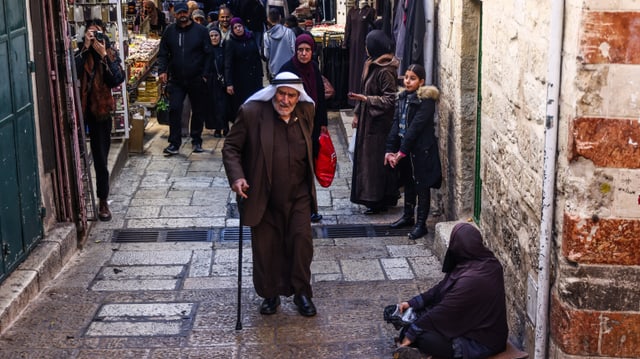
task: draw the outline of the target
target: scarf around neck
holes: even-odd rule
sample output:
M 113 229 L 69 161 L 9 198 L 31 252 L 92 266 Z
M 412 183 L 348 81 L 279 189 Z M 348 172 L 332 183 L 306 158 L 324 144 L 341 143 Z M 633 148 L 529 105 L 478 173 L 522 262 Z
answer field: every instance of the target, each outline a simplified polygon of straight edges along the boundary
M 296 55 L 294 54 L 292 61 L 302 80 L 304 85 L 305 90 L 315 103 L 318 103 L 318 99 L 316 79 L 313 63 L 313 60 L 312 60 L 305 64 L 299 61 Z

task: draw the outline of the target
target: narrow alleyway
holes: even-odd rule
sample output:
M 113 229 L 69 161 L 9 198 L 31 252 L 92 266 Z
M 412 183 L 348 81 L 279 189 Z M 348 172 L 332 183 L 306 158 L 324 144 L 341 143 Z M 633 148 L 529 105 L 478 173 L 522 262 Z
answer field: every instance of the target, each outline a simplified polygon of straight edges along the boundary
M 433 239 L 434 218 L 430 218 L 428 236 L 415 242 L 398 232 L 391 232 L 384 226 L 401 215 L 401 207 L 394 208 L 383 215 L 362 216 L 363 208 L 348 201 L 351 164 L 347 151 L 349 129 L 344 128 L 346 113 L 331 112 L 330 130 L 338 155 L 339 165 L 337 177 L 330 188 L 318 188 L 320 212 L 325 218 L 314 226 L 315 255 L 312 267 L 314 294 L 318 315 L 309 319 L 298 315 L 291 298 L 286 298 L 275 316 L 262 316 L 257 312 L 261 299 L 254 293 L 251 277 L 251 258 L 248 229 L 244 231 L 242 319 L 244 329 L 235 331 L 237 286 L 238 220 L 234 197 L 228 187 L 220 152 L 224 139 L 215 139 L 209 131 L 203 136 L 205 153 L 191 153 L 191 143 L 184 143 L 178 156 L 166 157 L 161 152 L 166 145 L 167 127 L 154 124 L 148 128 L 144 155 L 131 155 L 112 187 L 113 221 L 95 223 L 85 247 L 0 338 L 0 358 L 391 358 L 396 331 L 381 318 L 383 308 L 424 290 L 441 278 L 440 263 L 430 250 Z

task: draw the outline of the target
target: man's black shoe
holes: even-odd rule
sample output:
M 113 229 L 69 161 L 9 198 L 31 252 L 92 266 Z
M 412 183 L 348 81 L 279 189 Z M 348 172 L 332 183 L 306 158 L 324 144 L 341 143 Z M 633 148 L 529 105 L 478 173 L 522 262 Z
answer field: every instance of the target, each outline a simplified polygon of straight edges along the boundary
M 323 216 L 317 213 L 312 213 L 311 216 L 311 222 L 316 223 L 321 221 L 323 217 Z
M 179 147 L 172 144 L 171 144 L 163 150 L 164 153 L 170 155 L 175 155 L 179 153 Z
M 264 315 L 268 315 L 275 314 L 277 310 L 277 307 L 281 304 L 279 296 L 271 298 L 265 298 L 262 303 L 260 307 L 260 313 Z
M 213 136 L 215 138 L 221 138 L 222 136 L 221 131 L 219 130 L 215 130 Z
M 193 144 L 193 152 L 196 153 L 202 153 L 204 151 L 201 144 L 197 143 Z
M 304 316 L 310 317 L 316 315 L 316 310 L 315 306 L 309 297 L 305 295 L 295 295 L 293 300 L 298 309 L 299 313 Z

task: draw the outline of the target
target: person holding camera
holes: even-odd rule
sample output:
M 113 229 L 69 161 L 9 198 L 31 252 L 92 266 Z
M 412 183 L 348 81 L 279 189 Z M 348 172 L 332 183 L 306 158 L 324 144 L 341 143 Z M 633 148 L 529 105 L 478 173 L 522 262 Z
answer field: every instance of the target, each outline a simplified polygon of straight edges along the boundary
M 105 33 L 105 27 L 101 20 L 95 19 L 87 22 L 83 42 L 79 44 L 79 50 L 75 56 L 76 67 L 81 86 L 80 91 L 82 111 L 85 124 L 89 127 L 90 146 L 96 175 L 96 194 L 99 200 L 98 219 L 102 221 L 109 221 L 112 216 L 108 205 L 109 185 L 108 156 L 110 148 L 112 125 L 112 115 L 116 107 L 111 89 L 121 84 L 126 78 L 117 51 L 111 47 L 109 40 Z

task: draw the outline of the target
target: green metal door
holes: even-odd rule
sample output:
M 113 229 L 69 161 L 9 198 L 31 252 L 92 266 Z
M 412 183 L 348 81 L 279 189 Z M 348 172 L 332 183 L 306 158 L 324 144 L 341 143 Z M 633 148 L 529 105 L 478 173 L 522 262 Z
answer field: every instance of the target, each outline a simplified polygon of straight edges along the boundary
M 40 215 L 40 201 L 34 121 L 34 111 L 31 88 L 31 78 L 28 47 L 27 17 L 24 0 L 4 0 L 0 5 L 0 246 L 0 282 L 15 268 L 42 236 L 42 221 Z

